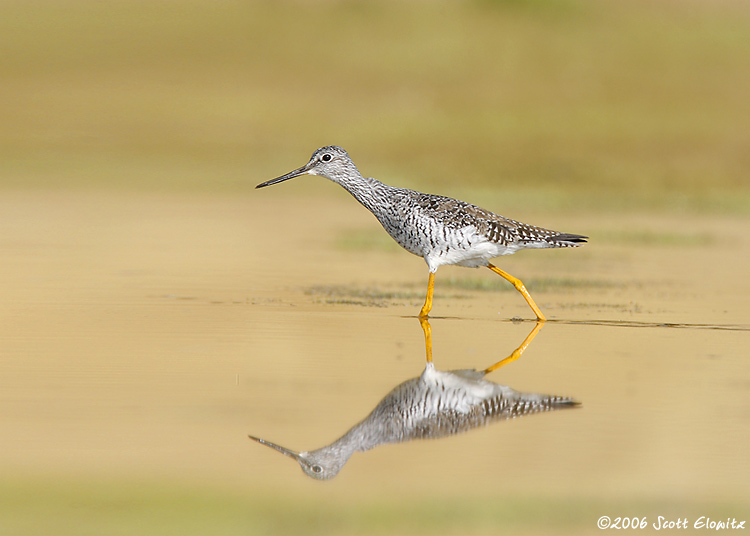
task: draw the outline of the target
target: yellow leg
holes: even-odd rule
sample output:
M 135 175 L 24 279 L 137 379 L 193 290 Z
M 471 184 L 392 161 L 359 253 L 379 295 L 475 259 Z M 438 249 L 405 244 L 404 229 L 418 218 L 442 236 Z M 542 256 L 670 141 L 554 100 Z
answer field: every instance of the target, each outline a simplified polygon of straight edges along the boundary
M 432 303 L 434 287 L 435 273 L 430 271 L 429 276 L 427 293 L 426 297 L 425 302 L 419 314 L 419 318 L 426 318 L 431 310 L 432 306 Z
M 513 276 L 491 264 L 488 264 L 487 267 L 508 281 L 522 294 L 524 298 L 535 313 L 538 321 L 542 322 L 547 320 L 546 319 L 529 294 L 521 280 L 516 278 Z
M 430 323 L 426 317 L 420 317 L 419 320 L 422 328 L 424 332 L 425 339 L 426 357 L 426 361 L 431 364 L 432 360 L 432 351 L 431 328 Z
M 484 370 L 484 373 L 487 374 L 501 367 L 518 359 L 522 354 L 541 329 L 544 324 L 541 322 L 537 322 L 535 326 L 520 346 L 507 357 Z

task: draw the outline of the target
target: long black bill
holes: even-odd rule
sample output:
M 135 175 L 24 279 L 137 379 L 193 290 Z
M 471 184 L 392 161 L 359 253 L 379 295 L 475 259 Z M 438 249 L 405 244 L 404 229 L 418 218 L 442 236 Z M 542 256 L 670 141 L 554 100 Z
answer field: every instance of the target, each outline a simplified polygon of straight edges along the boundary
M 282 182 L 299 176 L 307 173 L 309 167 L 307 165 L 302 167 L 284 175 L 265 182 L 260 184 L 256 186 L 256 189 L 261 188 Z
M 290 450 L 260 438 L 249 435 L 248 437 L 253 440 L 259 443 L 267 446 L 289 457 L 299 460 L 299 455 L 297 452 Z

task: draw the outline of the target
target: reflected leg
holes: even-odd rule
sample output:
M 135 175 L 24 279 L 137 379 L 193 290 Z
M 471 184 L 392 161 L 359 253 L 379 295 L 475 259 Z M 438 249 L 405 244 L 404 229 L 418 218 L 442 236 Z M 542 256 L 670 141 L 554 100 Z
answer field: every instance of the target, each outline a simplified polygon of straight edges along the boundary
M 429 321 L 426 317 L 420 317 L 419 320 L 421 326 L 424 332 L 426 353 L 426 359 L 427 363 L 432 363 L 432 350 L 431 327 Z
M 426 318 L 431 310 L 432 306 L 433 295 L 434 287 L 435 273 L 430 271 L 429 276 L 427 293 L 426 297 L 425 302 L 419 314 L 419 318 Z
M 496 267 L 490 263 L 488 263 L 487 267 L 508 281 L 522 294 L 524 298 L 535 313 L 538 321 L 546 321 L 546 319 L 529 294 L 521 280 Z
M 507 357 L 484 370 L 484 373 L 487 374 L 501 367 L 518 359 L 522 354 L 544 325 L 543 323 L 538 321 L 532 330 L 519 347 L 515 350 Z

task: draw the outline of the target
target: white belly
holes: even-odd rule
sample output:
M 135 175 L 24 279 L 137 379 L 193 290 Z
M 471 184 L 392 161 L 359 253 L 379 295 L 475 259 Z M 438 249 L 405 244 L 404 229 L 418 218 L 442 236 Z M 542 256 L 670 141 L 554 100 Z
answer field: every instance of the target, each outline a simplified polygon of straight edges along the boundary
M 431 271 L 435 271 L 440 265 L 458 265 L 468 267 L 475 267 L 486 266 L 489 260 L 495 257 L 514 253 L 518 248 L 512 245 L 507 246 L 496 243 L 489 242 L 485 236 L 477 234 L 473 226 L 462 229 L 448 232 L 446 237 L 442 237 L 435 241 L 435 245 L 423 255 Z

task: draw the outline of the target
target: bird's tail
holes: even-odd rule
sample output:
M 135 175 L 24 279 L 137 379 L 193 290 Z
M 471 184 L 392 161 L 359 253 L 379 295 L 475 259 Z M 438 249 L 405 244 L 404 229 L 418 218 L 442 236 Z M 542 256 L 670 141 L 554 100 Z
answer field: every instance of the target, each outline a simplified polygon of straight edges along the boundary
M 544 403 L 551 409 L 562 409 L 572 407 L 580 406 L 582 403 L 570 397 L 564 396 L 551 395 L 545 398 Z
M 571 397 L 552 395 L 544 395 L 528 393 L 521 393 L 519 398 L 510 406 L 508 417 L 518 417 L 538 413 L 562 409 L 578 407 L 582 404 Z
M 577 247 L 582 244 L 587 243 L 588 237 L 581 235 L 566 233 L 561 233 L 547 237 L 545 240 L 549 243 L 551 247 Z

